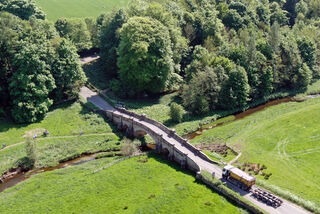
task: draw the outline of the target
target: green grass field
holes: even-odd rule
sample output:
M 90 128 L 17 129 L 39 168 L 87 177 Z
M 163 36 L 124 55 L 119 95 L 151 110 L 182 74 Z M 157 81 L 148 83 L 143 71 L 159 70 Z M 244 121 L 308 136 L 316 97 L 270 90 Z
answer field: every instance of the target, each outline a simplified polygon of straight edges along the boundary
M 49 212 L 56 213 L 217 213 L 221 214 L 238 213 L 245 213 L 245 211 L 241 210 L 233 205 L 221 196 L 213 192 L 204 185 L 196 182 L 194 176 L 187 171 L 182 171 L 178 165 L 168 162 L 156 155 L 148 154 L 149 157 L 143 156 L 131 158 L 120 162 L 95 174 L 91 173 L 115 160 L 112 158 L 95 160 L 81 165 L 71 167 L 43 173 L 36 175 L 12 188 L 6 190 L 0 194 L 0 213 L 45 213 Z M 144 164 L 138 160 L 148 158 Z
M 120 149 L 121 137 L 117 136 L 113 130 L 112 124 L 109 124 L 101 115 L 92 113 L 83 103 L 77 102 L 73 103 L 61 105 L 47 114 L 46 118 L 39 122 L 27 125 L 18 125 L 6 120 L 0 120 L 0 144 L 5 143 L 7 147 L 0 151 L 0 174 L 11 168 L 18 167 L 23 159 L 26 155 L 25 148 L 25 143 L 27 139 L 35 134 L 39 136 L 36 140 L 36 147 L 37 161 L 35 165 L 38 168 L 57 165 L 62 160 L 74 158 L 85 152 L 91 152 L 104 151 L 111 149 Z M 43 130 L 48 130 L 51 134 L 47 137 L 42 137 Z M 82 135 L 79 136 L 80 131 L 82 131 Z
M 56 166 L 60 161 L 72 159 L 77 157 L 84 153 L 93 153 L 101 151 L 114 150 L 119 150 L 121 143 L 119 137 L 112 133 L 108 133 L 104 135 L 99 134 L 95 135 L 84 136 L 68 137 L 64 137 L 48 139 L 42 139 L 36 141 L 36 154 L 37 160 L 35 164 L 35 168 L 42 168 L 50 166 Z M 4 150 L 0 150 L 0 174 L 12 168 L 18 167 L 20 165 L 24 163 L 23 161 L 26 156 L 25 145 L 21 145 L 15 146 Z
M 265 182 L 289 191 L 308 200 L 314 201 L 319 208 L 320 204 L 320 176 L 319 178 L 320 167 L 319 163 L 320 159 L 320 125 L 319 121 L 320 115 L 320 98 L 315 98 L 300 103 L 290 102 L 267 108 L 263 111 L 253 114 L 243 119 L 206 131 L 201 135 L 192 140 L 192 143 L 216 143 L 227 142 L 227 144 L 237 150 L 243 152 L 239 163 L 259 163 L 267 166 L 266 172 L 273 175 Z M 263 180 L 262 175 L 257 177 Z
M 101 13 L 105 13 L 110 11 L 115 8 L 120 8 L 128 4 L 129 0 L 35 0 L 36 4 L 46 13 L 48 20 L 55 21 L 59 18 L 65 17 L 66 18 L 76 18 L 93 17 L 98 17 Z
M 83 134 L 98 133 L 104 133 L 111 132 L 112 128 L 106 121 L 103 117 L 97 114 L 91 113 L 90 110 L 83 105 L 78 102 L 74 103 L 61 105 L 47 114 L 45 118 L 41 121 L 36 123 L 25 125 L 18 125 L 14 123 L 7 120 L 0 120 L 0 143 L 4 143 L 8 146 L 14 144 L 24 141 L 28 137 L 32 137 L 35 133 L 41 138 L 42 133 L 45 129 L 49 131 L 50 137 L 57 136 L 68 136 L 72 135 L 74 136 L 78 135 L 82 130 Z

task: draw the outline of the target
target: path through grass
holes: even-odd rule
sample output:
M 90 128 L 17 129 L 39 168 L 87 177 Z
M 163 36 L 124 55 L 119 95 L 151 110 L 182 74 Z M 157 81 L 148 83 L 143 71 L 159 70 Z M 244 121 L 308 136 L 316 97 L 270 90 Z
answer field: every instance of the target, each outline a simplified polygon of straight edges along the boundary
M 104 135 L 77 136 L 65 138 L 39 139 L 36 142 L 36 154 L 37 160 L 34 167 L 40 168 L 57 165 L 60 161 L 72 159 L 84 153 L 94 153 L 99 151 L 116 150 L 120 150 L 120 141 L 119 137 L 112 133 Z M 21 144 L 14 147 L 3 150 L 0 150 L 0 175 L 11 168 L 15 168 L 22 164 L 26 155 L 25 149 L 25 145 Z

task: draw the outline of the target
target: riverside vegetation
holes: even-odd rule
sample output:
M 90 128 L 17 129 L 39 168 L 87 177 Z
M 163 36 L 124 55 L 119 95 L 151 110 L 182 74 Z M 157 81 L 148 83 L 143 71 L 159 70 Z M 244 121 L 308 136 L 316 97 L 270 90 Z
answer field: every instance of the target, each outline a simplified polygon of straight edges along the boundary
M 91 113 L 89 109 L 82 104 L 76 102 L 62 105 L 48 114 L 46 118 L 40 122 L 27 125 L 17 125 L 6 120 L 0 120 L 1 128 L 0 136 L 1 140 L 6 146 L 0 152 L 0 174 L 12 168 L 24 165 L 26 160 L 24 157 L 26 156 L 25 146 L 27 139 L 31 138 L 35 135 L 39 136 L 35 139 L 36 145 L 35 151 L 37 159 L 34 166 L 39 168 L 56 165 L 61 161 L 71 159 L 85 153 L 93 153 L 99 151 L 104 151 L 120 149 L 121 137 L 117 136 L 113 131 L 113 127 L 109 125 L 103 117 L 99 115 Z M 50 134 L 46 138 L 43 135 L 44 130 L 48 130 Z

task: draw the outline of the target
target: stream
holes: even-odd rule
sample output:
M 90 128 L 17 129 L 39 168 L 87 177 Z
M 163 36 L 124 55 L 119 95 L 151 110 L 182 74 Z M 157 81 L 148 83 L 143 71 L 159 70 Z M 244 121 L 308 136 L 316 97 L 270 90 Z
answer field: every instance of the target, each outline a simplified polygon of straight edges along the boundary
M 91 154 L 87 155 L 81 155 L 80 157 L 67 161 L 60 163 L 57 165 L 53 167 L 49 167 L 40 169 L 34 169 L 27 172 L 25 172 L 19 173 L 7 179 L 5 179 L 3 183 L 0 183 L 0 193 L 4 191 L 6 189 L 16 185 L 17 184 L 29 178 L 33 175 L 38 174 L 43 172 L 52 171 L 58 169 L 65 168 L 71 166 L 78 165 L 91 161 L 95 159 L 96 154 Z
M 286 97 L 288 98 L 284 98 L 270 101 L 262 105 L 252 108 L 240 113 L 234 115 L 234 118 L 230 119 L 231 120 L 224 121 L 220 123 L 216 123 L 215 121 L 211 122 L 214 123 L 213 125 L 207 124 L 200 126 L 200 128 L 198 130 L 185 135 L 182 137 L 188 140 L 194 139 L 196 137 L 202 135 L 204 131 L 218 127 L 223 125 L 243 118 L 248 116 L 252 114 L 263 110 L 268 107 L 277 105 L 279 104 L 289 102 L 294 100 L 290 97 Z
M 83 164 L 96 159 L 97 154 L 102 153 L 100 152 L 96 152 L 98 153 L 88 154 L 83 154 L 78 157 L 74 159 L 62 162 L 57 165 L 53 167 L 49 167 L 38 169 L 33 169 L 26 172 L 19 172 L 11 177 L 11 175 L 9 178 L 5 179 L 3 183 L 0 182 L 0 193 L 4 191 L 6 189 L 12 187 L 21 182 L 24 181 L 32 176 L 43 172 L 52 171 L 54 170 L 78 165 Z M 147 144 L 144 146 L 142 146 L 138 149 L 143 152 L 153 150 L 155 149 L 155 144 Z

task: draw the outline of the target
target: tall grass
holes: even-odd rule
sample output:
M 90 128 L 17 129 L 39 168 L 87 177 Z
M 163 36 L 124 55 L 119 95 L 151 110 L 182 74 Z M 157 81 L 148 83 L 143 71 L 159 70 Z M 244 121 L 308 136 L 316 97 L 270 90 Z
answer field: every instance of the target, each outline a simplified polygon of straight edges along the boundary
M 75 158 L 79 156 L 84 153 L 94 153 L 100 151 L 109 151 L 120 150 L 121 140 L 115 134 L 98 135 L 82 136 L 54 138 L 50 139 L 40 139 L 36 140 L 35 148 L 37 160 L 36 159 L 35 166 L 38 168 L 40 168 L 57 165 L 60 161 L 63 161 Z M 17 168 L 20 164 L 24 164 L 23 161 L 26 156 L 25 145 L 23 144 L 18 146 L 17 146 L 0 151 L 0 174 L 12 168 Z

